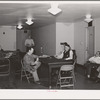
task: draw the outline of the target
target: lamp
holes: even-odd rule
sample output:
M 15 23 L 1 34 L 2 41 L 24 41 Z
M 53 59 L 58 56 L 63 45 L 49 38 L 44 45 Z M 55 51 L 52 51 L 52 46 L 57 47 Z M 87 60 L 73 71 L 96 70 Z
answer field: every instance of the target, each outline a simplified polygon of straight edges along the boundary
M 26 22 L 28 25 L 34 24 L 33 23 L 32 18 L 28 18 Z
M 83 20 L 88 23 L 94 20 L 91 18 L 91 14 L 87 14 L 85 19 Z
M 59 7 L 58 9 L 58 3 L 53 3 L 52 2 L 51 7 L 52 8 L 48 9 L 48 12 L 54 15 L 55 15 L 61 12 L 62 11 Z
M 16 28 L 21 29 L 23 28 L 21 23 L 18 23 L 18 27 Z

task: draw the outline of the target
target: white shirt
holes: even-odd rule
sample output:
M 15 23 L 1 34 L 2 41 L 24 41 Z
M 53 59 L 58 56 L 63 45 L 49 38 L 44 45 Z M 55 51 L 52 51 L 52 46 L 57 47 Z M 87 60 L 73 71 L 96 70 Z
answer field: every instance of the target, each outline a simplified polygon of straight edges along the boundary
M 34 42 L 33 39 L 26 39 L 25 42 L 25 46 L 34 46 Z
M 100 57 L 96 57 L 94 56 L 89 59 L 90 62 L 100 64 Z
M 70 50 L 70 54 L 68 58 L 65 58 L 65 60 L 68 60 L 73 59 L 73 52 L 74 51 Z

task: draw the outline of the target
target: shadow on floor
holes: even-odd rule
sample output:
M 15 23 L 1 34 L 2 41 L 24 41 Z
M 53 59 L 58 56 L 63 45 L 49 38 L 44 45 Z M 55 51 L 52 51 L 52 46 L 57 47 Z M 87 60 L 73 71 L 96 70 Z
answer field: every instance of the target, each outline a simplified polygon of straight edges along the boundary
M 48 89 L 48 79 L 46 78 L 42 78 L 40 79 L 41 83 L 41 85 L 35 84 L 33 80 L 32 79 L 30 85 L 25 78 L 24 78 L 22 82 L 21 82 L 20 78 L 20 74 L 16 75 L 16 77 L 12 80 L 11 80 L 7 77 L 0 77 L 0 89 Z M 77 65 L 75 70 L 75 74 L 76 80 L 74 88 L 76 90 L 99 90 L 100 88 L 100 83 L 96 83 L 95 80 L 91 79 L 87 79 L 84 74 L 84 70 L 83 66 L 81 66 Z M 60 88 L 56 87 L 56 82 L 53 82 L 52 85 L 52 89 L 58 89 Z M 68 88 L 63 88 L 66 89 Z

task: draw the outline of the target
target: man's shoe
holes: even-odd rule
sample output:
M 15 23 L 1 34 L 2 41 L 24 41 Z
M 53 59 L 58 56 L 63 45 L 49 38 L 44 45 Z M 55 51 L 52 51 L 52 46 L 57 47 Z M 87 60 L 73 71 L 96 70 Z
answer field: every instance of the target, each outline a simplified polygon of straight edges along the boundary
M 100 79 L 98 78 L 96 81 L 96 83 L 100 83 Z
M 36 81 L 35 83 L 37 84 L 41 84 L 40 81 Z

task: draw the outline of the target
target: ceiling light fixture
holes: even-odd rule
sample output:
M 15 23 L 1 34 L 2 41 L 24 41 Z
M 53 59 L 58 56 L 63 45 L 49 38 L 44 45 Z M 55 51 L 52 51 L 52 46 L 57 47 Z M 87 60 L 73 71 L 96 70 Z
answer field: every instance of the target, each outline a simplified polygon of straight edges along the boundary
M 28 18 L 26 22 L 28 25 L 34 24 L 33 23 L 32 18 Z
M 54 15 L 55 15 L 61 12 L 62 11 L 59 7 L 58 9 L 58 3 L 53 3 L 52 2 L 51 7 L 52 8 L 48 9 L 48 12 Z
M 88 23 L 94 20 L 90 17 L 92 17 L 91 14 L 87 14 L 85 19 L 83 20 Z
M 21 29 L 23 28 L 21 23 L 18 23 L 18 27 L 16 28 Z

